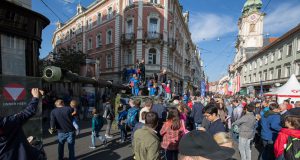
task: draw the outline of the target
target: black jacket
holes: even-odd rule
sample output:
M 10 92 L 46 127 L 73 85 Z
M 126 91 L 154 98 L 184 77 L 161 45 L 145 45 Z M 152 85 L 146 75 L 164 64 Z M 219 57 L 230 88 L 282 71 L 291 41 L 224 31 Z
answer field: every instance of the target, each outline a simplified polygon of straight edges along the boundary
M 12 115 L 5 117 L 0 117 L 0 159 L 3 160 L 35 160 L 39 159 L 37 158 L 40 153 L 37 149 L 34 148 L 29 144 L 25 135 L 22 128 L 22 125 L 36 113 L 39 100 L 37 98 L 33 98 L 26 108 L 22 111 L 14 115 Z
M 201 124 L 203 119 L 203 115 L 202 111 L 204 107 L 200 102 L 195 102 L 192 109 L 191 115 L 190 115 L 193 119 L 194 123 L 196 123 Z

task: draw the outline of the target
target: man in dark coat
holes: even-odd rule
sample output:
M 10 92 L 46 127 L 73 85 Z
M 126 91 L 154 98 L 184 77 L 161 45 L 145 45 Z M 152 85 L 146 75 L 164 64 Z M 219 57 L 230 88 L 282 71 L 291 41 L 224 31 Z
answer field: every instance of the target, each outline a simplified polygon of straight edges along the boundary
M 31 101 L 26 108 L 22 111 L 16 114 L 5 117 L 0 117 L 0 159 L 3 160 L 35 160 L 39 159 L 40 151 L 30 145 L 26 137 L 22 128 L 22 125 L 26 122 L 33 116 L 36 114 L 38 106 L 39 100 L 39 91 L 36 87 L 31 90 L 31 93 L 33 97 Z

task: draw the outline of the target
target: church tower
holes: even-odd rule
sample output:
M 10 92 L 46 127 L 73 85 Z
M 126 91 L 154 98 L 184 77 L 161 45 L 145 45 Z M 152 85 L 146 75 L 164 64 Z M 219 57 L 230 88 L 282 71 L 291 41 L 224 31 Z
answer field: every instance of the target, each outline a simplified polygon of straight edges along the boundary
M 263 24 L 264 14 L 260 10 L 262 6 L 262 1 L 260 0 L 247 0 L 244 6 L 242 11 L 242 15 L 239 20 L 238 25 L 238 37 L 236 45 L 237 53 L 236 58 L 235 56 L 235 61 L 241 61 L 239 60 L 245 61 L 250 56 L 256 52 L 262 47 L 263 47 Z

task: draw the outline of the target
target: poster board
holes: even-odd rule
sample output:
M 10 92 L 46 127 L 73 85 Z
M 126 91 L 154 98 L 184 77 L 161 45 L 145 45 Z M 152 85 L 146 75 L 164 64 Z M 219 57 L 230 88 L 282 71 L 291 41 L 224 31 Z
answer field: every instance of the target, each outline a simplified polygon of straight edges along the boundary
M 12 76 L 0 75 L 0 116 L 2 117 L 15 114 L 23 110 L 31 100 L 32 99 L 31 90 L 33 88 L 41 88 L 41 79 L 39 78 L 34 77 Z M 36 114 L 36 115 L 31 118 L 23 125 L 23 129 L 26 136 L 32 136 L 36 137 L 40 139 L 42 138 L 42 103 L 39 103 L 38 110 Z

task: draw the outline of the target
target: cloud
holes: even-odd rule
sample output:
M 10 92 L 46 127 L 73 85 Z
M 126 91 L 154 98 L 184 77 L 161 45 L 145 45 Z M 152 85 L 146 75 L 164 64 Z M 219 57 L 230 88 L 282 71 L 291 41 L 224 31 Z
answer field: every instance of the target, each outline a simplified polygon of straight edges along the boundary
M 232 17 L 225 15 L 221 15 L 209 13 L 198 13 L 194 14 L 191 14 L 190 19 L 190 30 L 192 34 L 192 37 L 193 41 L 197 43 L 204 39 L 207 40 L 211 40 L 236 31 L 237 29 L 237 24 Z
M 278 6 L 272 11 L 265 16 L 264 25 L 264 30 L 266 33 L 275 34 L 287 32 L 289 30 L 293 27 L 300 23 L 300 4 L 285 3 Z
M 63 11 L 65 11 L 69 14 L 74 14 L 76 6 L 77 5 L 73 5 L 77 3 L 74 3 L 78 1 L 74 0 L 57 0 L 59 3 L 63 5 Z

